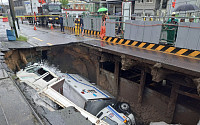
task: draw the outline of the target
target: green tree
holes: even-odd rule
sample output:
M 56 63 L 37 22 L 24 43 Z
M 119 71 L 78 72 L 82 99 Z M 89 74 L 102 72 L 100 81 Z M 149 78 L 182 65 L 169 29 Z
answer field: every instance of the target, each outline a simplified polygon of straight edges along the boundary
M 60 2 L 63 8 L 68 8 L 68 4 L 67 6 L 68 3 L 68 0 L 60 0 Z

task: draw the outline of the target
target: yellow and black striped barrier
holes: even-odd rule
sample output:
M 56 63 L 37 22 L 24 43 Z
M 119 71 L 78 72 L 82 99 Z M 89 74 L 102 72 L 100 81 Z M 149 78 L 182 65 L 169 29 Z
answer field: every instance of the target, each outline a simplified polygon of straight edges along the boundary
M 142 42 L 130 40 L 123 39 L 119 38 L 111 37 L 106 37 L 105 35 L 104 40 L 104 41 L 110 43 L 112 45 L 120 44 L 121 45 L 136 47 L 149 50 L 158 51 L 165 53 L 172 54 L 180 56 L 188 57 L 192 58 L 196 58 L 200 59 L 200 51 L 195 50 L 191 50 L 182 48 L 179 48 L 167 45 L 162 45 L 151 43 Z
M 60 16 L 58 15 L 35 15 L 37 16 L 31 15 L 26 15 L 22 16 L 16 16 L 17 18 L 24 17 L 49 17 L 54 16 L 52 17 Z
M 109 37 L 105 36 L 103 40 L 111 45 L 115 45 L 118 44 L 126 46 L 136 47 L 148 50 L 159 51 L 165 53 L 181 56 L 187 57 L 200 59 L 200 51 L 187 49 L 174 47 L 169 45 L 163 45 L 151 43 L 137 41 L 129 40 L 113 37 Z M 91 35 L 93 36 L 100 37 L 100 32 L 98 31 L 88 30 L 84 30 L 85 34 Z M 75 29 L 71 27 L 67 27 L 68 30 L 74 31 Z
M 98 37 L 99 39 L 100 35 L 100 31 L 88 30 L 84 29 L 84 34 L 90 36 Z M 73 27 L 66 27 L 66 29 L 71 31 L 72 32 L 76 31 L 75 30 L 75 28 Z

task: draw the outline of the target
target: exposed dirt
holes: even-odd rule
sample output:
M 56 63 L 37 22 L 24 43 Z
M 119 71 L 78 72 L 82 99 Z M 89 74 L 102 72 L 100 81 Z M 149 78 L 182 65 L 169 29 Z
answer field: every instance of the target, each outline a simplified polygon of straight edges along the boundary
M 21 69 L 19 68 L 23 68 L 28 62 L 36 62 L 41 59 L 41 57 L 40 52 L 38 52 L 34 49 L 20 49 L 22 50 L 18 49 L 20 50 L 11 50 L 6 52 L 5 55 L 5 61 L 9 68 L 14 71 L 18 71 Z

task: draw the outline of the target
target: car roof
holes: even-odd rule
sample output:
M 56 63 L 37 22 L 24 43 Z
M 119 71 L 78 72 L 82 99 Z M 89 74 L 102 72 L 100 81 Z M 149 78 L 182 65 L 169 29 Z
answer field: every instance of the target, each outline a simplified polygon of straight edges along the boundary
M 111 97 L 95 86 L 93 85 L 82 77 L 77 74 L 66 74 L 65 81 L 67 83 L 79 94 L 85 99 L 88 100 L 105 99 L 111 98 Z

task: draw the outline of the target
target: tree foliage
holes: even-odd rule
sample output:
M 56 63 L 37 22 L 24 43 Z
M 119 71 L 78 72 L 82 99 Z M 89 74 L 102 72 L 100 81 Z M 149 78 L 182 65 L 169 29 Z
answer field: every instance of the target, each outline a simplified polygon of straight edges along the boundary
M 68 4 L 67 6 L 68 3 L 68 0 L 60 0 L 60 2 L 63 8 L 68 8 Z

